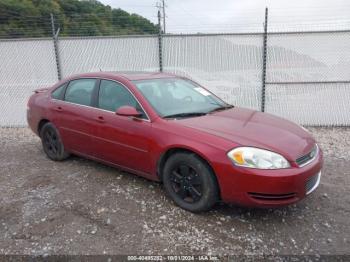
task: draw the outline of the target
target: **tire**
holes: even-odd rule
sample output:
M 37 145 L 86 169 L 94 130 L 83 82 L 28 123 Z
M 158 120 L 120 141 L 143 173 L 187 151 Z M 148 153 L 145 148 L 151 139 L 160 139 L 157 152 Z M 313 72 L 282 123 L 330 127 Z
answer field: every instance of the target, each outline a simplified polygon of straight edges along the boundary
M 40 136 L 42 143 L 43 149 L 46 154 L 51 160 L 58 161 L 62 161 L 69 157 L 70 154 L 67 151 L 66 152 L 58 131 L 52 123 L 48 122 L 49 123 L 44 124 L 40 131 Z
M 210 210 L 219 199 L 219 191 L 215 175 L 206 162 L 194 154 L 188 153 L 176 153 L 169 158 L 165 164 L 163 171 L 163 182 L 165 190 L 170 197 L 177 205 L 186 210 L 196 213 Z

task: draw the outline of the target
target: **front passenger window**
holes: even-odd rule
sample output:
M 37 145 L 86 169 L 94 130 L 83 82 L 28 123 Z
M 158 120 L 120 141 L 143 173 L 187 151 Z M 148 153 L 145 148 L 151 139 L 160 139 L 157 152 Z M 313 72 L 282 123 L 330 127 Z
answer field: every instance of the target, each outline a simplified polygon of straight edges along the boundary
M 65 95 L 65 101 L 77 104 L 90 106 L 91 104 L 91 100 L 93 91 L 96 81 L 95 79 L 77 79 L 79 80 L 74 80 L 70 82 L 67 88 Z
M 147 118 L 141 107 L 132 94 L 123 86 L 113 81 L 105 80 L 101 80 L 99 92 L 98 107 L 105 110 L 115 112 L 119 108 L 126 105 L 134 107 L 138 111 L 142 114 L 141 118 Z

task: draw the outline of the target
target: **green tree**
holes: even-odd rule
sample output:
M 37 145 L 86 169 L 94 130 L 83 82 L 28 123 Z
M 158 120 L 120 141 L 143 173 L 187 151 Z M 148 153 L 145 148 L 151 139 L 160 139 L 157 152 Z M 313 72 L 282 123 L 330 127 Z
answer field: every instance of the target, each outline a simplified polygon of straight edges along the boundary
M 99 2 L 94 0 L 86 0 L 82 1 L 76 0 L 0 0 L 0 37 L 36 37 L 51 36 L 50 13 L 54 14 L 56 26 L 60 28 L 60 35 L 65 36 L 74 36 L 79 35 L 83 36 L 125 34 L 153 34 L 157 33 L 157 27 L 147 19 L 136 14 L 131 14 L 121 9 L 114 9 Z

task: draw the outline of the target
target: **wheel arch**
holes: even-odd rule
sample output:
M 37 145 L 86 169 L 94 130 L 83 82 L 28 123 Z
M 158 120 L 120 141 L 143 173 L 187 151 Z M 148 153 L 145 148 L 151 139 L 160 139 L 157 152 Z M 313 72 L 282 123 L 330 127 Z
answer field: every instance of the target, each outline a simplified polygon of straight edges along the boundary
M 50 122 L 49 120 L 44 118 L 45 119 L 41 119 L 38 124 L 37 129 L 38 134 L 40 137 L 40 133 L 42 128 L 45 124 Z
M 167 160 L 173 155 L 177 153 L 182 152 L 193 154 L 200 158 L 201 160 L 205 162 L 214 175 L 219 193 L 220 199 L 221 197 L 221 192 L 217 176 L 213 167 L 209 160 L 201 153 L 191 148 L 188 148 L 179 146 L 175 146 L 167 149 L 162 153 L 158 161 L 157 162 L 157 175 L 160 181 L 162 181 L 163 180 L 162 175 L 162 171 Z

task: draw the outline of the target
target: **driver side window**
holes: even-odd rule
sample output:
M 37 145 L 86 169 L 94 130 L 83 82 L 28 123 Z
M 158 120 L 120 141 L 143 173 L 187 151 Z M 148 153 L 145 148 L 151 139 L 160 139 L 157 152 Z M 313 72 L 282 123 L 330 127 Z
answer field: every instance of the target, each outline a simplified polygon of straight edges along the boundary
M 107 80 L 101 80 L 99 91 L 98 102 L 98 107 L 105 110 L 109 111 L 114 112 L 122 106 L 131 106 L 135 108 L 139 112 L 142 114 L 141 119 L 147 119 L 146 115 L 143 111 L 141 107 L 134 97 L 125 87 L 118 83 L 113 81 Z

